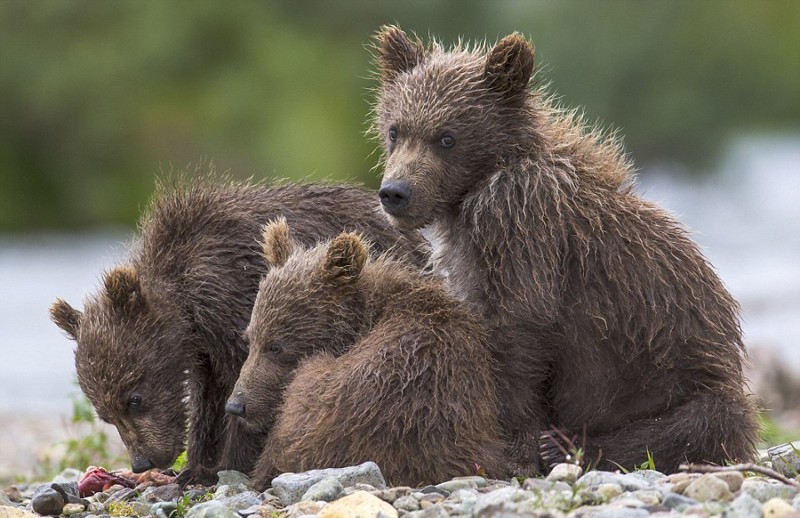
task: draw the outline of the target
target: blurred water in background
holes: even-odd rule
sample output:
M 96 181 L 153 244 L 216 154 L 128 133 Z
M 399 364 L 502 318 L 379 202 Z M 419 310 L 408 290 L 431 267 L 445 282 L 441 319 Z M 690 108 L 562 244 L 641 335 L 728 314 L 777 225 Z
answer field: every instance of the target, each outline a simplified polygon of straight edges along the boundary
M 66 414 L 71 410 L 70 394 L 78 393 L 73 356 L 74 343 L 49 319 L 49 306 L 59 296 L 78 308 L 82 308 L 84 296 L 100 285 L 101 272 L 112 265 L 124 254 L 125 244 L 131 238 L 122 231 L 79 235 L 41 235 L 16 238 L 0 238 L 0 341 L 0 350 L 3 360 L 0 364 L 0 413 L 26 414 L 31 416 Z
M 643 171 L 639 177 L 639 192 L 666 207 L 688 226 L 721 277 L 743 308 L 743 325 L 748 345 L 774 351 L 789 365 L 800 372 L 800 356 L 795 349 L 800 337 L 800 137 L 748 137 L 733 141 L 717 175 L 691 178 L 668 170 Z M 90 234 L 0 238 L 0 416 L 27 416 L 57 423 L 71 412 L 70 394 L 77 393 L 72 342 L 49 320 L 48 307 L 59 296 L 80 309 L 84 296 L 100 285 L 101 272 L 115 263 L 124 253 L 130 232 L 108 231 Z M 0 428 L 0 436 L 10 432 Z

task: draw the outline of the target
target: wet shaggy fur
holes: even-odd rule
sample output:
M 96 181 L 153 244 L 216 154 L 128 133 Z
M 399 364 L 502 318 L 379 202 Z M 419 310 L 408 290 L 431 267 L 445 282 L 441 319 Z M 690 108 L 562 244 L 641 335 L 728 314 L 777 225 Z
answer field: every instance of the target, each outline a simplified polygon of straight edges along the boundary
M 633 468 L 646 461 L 648 450 L 660 471 L 674 472 L 683 461 L 720 463 L 752 458 L 758 431 L 755 408 L 745 392 L 742 365 L 744 354 L 737 305 L 682 226 L 665 211 L 633 193 L 631 169 L 617 142 L 587 128 L 575 113 L 560 108 L 539 88 L 528 85 L 533 69 L 533 47 L 517 33 L 491 47 L 445 49 L 437 42 L 428 47 L 394 27 L 385 27 L 377 36 L 376 51 L 380 74 L 373 131 L 383 144 L 385 168 L 380 197 L 392 222 L 403 229 L 428 227 L 434 237 L 436 262 L 452 293 L 482 314 L 500 365 L 498 380 L 503 422 L 516 472 L 531 474 L 564 457 L 563 442 L 550 428 L 556 426 L 586 450 L 586 459 L 608 468 Z
M 368 246 L 362 238 L 352 233 L 342 234 L 330 242 L 307 250 L 290 245 L 286 223 L 280 220 L 266 229 L 265 252 L 273 267 L 261 283 L 247 333 L 251 349 L 231 399 L 245 408 L 244 414 L 250 426 L 271 430 L 265 448 L 251 477 L 256 488 L 266 489 L 274 476 L 282 472 L 351 465 L 369 460 L 376 461 L 391 484 L 417 485 L 441 482 L 454 476 L 474 474 L 479 465 L 491 474 L 502 472 L 506 463 L 501 460 L 504 445 L 498 428 L 491 356 L 478 318 L 448 296 L 440 282 L 426 278 L 386 256 L 368 260 Z
M 263 445 L 263 433 L 244 429 L 236 419 L 226 416 L 224 408 L 248 352 L 243 336 L 262 275 L 267 271 L 259 243 L 264 223 L 281 215 L 293 225 L 295 239 L 308 246 L 336 235 L 344 229 L 363 233 L 375 242 L 375 252 L 387 252 L 419 267 L 427 261 L 426 243 L 414 233 L 396 231 L 379 211 L 374 196 L 359 188 L 321 184 L 272 186 L 235 183 L 203 176 L 197 179 L 182 179 L 173 187 L 160 185 L 141 223 L 141 232 L 125 262 L 105 274 L 102 288 L 86 301 L 83 313 L 58 299 L 51 308 L 52 319 L 77 342 L 75 359 L 80 386 L 102 419 L 116 426 L 128 450 L 134 471 L 169 467 L 185 447 L 188 426 L 188 464 L 180 475 L 180 482 L 214 482 L 216 469 L 250 470 Z

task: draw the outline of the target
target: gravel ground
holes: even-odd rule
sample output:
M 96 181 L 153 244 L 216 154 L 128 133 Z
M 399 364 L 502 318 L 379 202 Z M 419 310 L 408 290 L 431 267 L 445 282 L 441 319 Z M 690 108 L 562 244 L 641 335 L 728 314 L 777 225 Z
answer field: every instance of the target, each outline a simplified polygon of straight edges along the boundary
M 171 477 L 153 471 L 137 476 L 127 471 L 117 474 L 124 479 L 131 479 L 130 488 L 117 485 L 80 499 L 77 481 L 84 475 L 76 470 L 67 470 L 49 483 L 12 486 L 0 495 L 0 518 L 42 515 L 62 515 L 74 518 L 105 518 L 117 516 L 168 518 L 211 518 L 342 517 L 520 517 L 524 516 L 621 518 L 658 517 L 685 515 L 757 518 L 800 515 L 800 484 L 794 479 L 777 480 L 769 472 L 764 476 L 734 470 L 716 473 L 681 473 L 667 476 L 651 469 L 627 473 L 596 471 L 584 472 L 578 465 L 560 464 L 545 478 L 494 480 L 478 476 L 461 477 L 423 488 L 387 487 L 378 465 L 370 462 L 358 466 L 281 475 L 274 480 L 271 488 L 263 493 L 253 491 L 246 476 L 234 471 L 221 471 L 218 485 L 210 487 L 192 487 L 182 490 Z

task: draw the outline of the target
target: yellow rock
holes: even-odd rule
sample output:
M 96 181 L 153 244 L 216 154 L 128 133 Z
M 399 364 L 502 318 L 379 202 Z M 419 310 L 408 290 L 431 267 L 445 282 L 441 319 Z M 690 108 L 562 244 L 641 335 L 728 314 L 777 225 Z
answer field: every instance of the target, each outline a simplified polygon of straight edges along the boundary
M 795 511 L 795 509 L 787 502 L 779 498 L 773 498 L 764 503 L 763 508 L 764 514 L 764 518 L 773 518 L 786 515 Z
M 398 512 L 393 506 L 373 495 L 364 491 L 356 491 L 350 495 L 341 498 L 324 506 L 318 515 L 322 518 L 398 518 Z
M 23 510 L 15 507 L 9 506 L 0 506 L 0 518 L 41 518 L 38 514 Z

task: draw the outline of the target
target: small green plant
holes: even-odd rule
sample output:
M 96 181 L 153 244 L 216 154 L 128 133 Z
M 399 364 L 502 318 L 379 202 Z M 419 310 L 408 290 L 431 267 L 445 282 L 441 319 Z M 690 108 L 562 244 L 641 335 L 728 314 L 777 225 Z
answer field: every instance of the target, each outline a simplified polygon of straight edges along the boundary
M 647 460 L 639 466 L 639 470 L 651 470 L 656 471 L 656 468 L 652 452 L 649 451 L 649 448 L 646 449 Z
M 170 468 L 176 472 L 180 471 L 186 466 L 187 460 L 187 452 L 184 450 L 178 457 Z
M 169 518 L 184 518 L 188 512 L 190 508 L 199 503 L 209 501 L 214 498 L 214 493 L 209 493 L 193 498 L 188 494 L 185 495 L 177 501 L 177 508 L 169 514 Z

